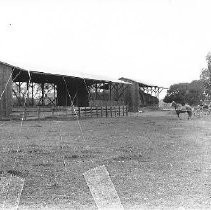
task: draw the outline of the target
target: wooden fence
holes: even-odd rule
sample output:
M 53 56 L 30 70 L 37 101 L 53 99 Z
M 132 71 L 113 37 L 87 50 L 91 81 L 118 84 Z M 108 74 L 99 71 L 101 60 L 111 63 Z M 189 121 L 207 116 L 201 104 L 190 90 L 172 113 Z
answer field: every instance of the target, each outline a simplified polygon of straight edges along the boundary
M 31 120 L 35 119 L 56 118 L 60 118 L 60 117 L 77 119 L 99 117 L 111 117 L 124 116 L 128 116 L 128 107 L 126 106 L 108 106 L 102 107 L 104 106 L 98 107 L 47 107 L 43 107 L 40 106 L 36 107 L 23 107 L 13 108 L 13 113 L 12 111 L 11 118 L 14 119 L 20 119 L 27 120 L 31 119 Z

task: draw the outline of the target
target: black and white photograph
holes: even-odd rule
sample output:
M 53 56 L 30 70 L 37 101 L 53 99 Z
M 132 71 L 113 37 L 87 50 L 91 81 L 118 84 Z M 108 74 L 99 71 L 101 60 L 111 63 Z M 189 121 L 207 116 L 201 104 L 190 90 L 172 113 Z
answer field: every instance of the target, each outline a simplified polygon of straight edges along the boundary
M 182 210 L 211 209 L 211 0 L 0 0 L 0 210 L 61 210 L 65 209 L 78 210 Z

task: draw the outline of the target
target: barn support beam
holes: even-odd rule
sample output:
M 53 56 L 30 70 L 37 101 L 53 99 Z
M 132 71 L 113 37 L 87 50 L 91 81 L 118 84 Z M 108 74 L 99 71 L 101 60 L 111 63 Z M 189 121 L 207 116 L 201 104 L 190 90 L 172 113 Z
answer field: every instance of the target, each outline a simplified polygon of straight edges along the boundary
M 18 85 L 19 97 L 20 99 L 21 97 L 21 83 L 19 81 Z
M 58 106 L 71 106 L 73 101 L 73 104 L 80 107 L 84 106 L 88 106 L 89 98 L 89 93 L 83 80 L 71 80 L 65 79 L 65 82 L 61 82 L 57 84 L 57 94 Z
M 29 91 L 29 82 L 27 80 L 27 94 L 26 98 L 27 96 L 26 101 L 26 106 L 29 106 L 29 96 L 30 98 Z
M 85 107 L 89 106 L 89 93 L 87 89 L 85 84 L 84 84 L 83 80 L 78 80 L 80 81 L 76 81 L 78 86 L 77 87 L 77 88 L 74 93 L 74 97 L 76 95 L 78 99 L 78 101 L 77 106 L 81 107 Z
M 61 106 L 66 106 L 67 104 L 67 99 L 68 95 L 66 85 L 65 83 L 61 82 L 62 83 L 58 83 L 57 86 L 57 102 L 58 104 L 56 105 Z
M 12 68 L 8 66 L 1 64 L 0 65 L 0 120 L 6 118 L 8 118 L 12 111 L 12 75 L 11 77 L 12 72 Z
M 145 97 L 144 92 L 142 89 L 139 89 L 140 103 L 141 106 L 145 106 L 146 105 L 146 101 Z
M 32 82 L 31 86 L 32 90 L 32 94 L 31 92 L 32 96 L 32 106 L 34 106 L 34 83 Z
M 129 87 L 127 89 L 126 100 L 127 98 L 126 103 L 127 103 L 129 107 L 129 111 L 134 112 L 138 112 L 140 104 L 139 86 L 139 84 L 135 82 L 133 83 L 131 84 L 133 85 L 129 85 Z
M 56 86 L 57 85 L 53 84 L 54 92 L 53 90 L 54 98 L 54 105 L 56 106 L 57 105 L 56 92 Z
M 97 98 L 97 94 L 98 88 L 97 83 L 95 83 L 95 99 L 94 100 L 98 99 Z
M 109 99 L 111 102 L 112 98 L 112 83 L 109 83 Z
M 41 89 L 42 93 L 41 100 L 41 104 L 43 107 L 44 103 L 44 94 L 45 92 L 44 87 L 44 83 L 41 83 Z

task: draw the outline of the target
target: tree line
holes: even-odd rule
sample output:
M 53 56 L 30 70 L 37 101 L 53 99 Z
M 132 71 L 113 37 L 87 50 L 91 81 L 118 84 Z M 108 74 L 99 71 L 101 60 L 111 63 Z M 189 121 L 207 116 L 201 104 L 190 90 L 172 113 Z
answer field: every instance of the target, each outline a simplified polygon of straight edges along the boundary
M 201 102 L 199 101 L 210 100 L 211 98 L 211 53 L 208 53 L 206 57 L 207 64 L 207 68 L 203 68 L 201 71 L 200 78 L 199 80 L 195 80 L 190 83 L 180 83 L 172 85 L 170 87 L 163 101 L 167 103 L 171 103 L 173 101 L 183 104 L 187 103 L 191 105 L 197 105 Z

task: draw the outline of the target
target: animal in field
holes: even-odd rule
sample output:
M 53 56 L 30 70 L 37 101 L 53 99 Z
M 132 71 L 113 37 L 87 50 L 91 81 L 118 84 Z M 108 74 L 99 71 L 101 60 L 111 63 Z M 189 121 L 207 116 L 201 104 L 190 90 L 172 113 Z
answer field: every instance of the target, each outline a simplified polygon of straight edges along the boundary
M 182 113 L 187 113 L 188 115 L 188 119 L 190 119 L 192 117 L 193 113 L 193 109 L 190 105 L 186 104 L 183 106 L 182 105 L 177 103 L 173 101 L 171 105 L 171 106 L 175 108 L 176 113 L 179 119 L 181 119 L 179 115 Z

